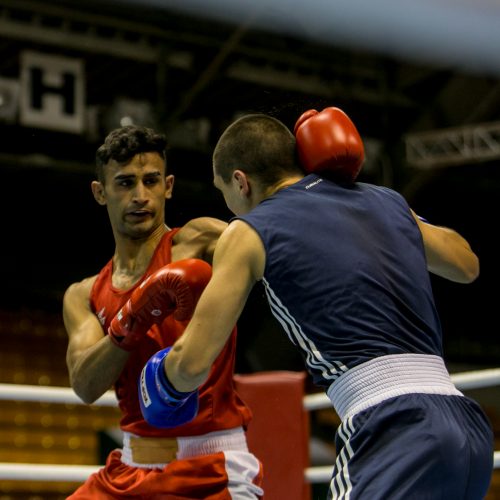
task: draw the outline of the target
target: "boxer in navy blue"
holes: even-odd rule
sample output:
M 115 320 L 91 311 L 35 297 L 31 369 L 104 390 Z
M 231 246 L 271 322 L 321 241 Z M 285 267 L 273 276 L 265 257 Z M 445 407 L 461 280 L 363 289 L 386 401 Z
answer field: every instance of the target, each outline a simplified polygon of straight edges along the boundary
M 319 113 L 311 109 L 298 120 L 294 136 L 281 122 L 265 115 L 249 115 L 234 122 L 221 136 L 213 155 L 214 185 L 221 190 L 227 205 L 236 216 L 219 239 L 215 252 L 212 277 L 201 297 L 189 326 L 162 362 L 168 379 L 176 391 L 194 391 L 205 379 L 215 358 L 225 343 L 255 282 L 263 281 L 270 307 L 293 344 L 298 348 L 315 383 L 324 388 L 342 421 L 336 436 L 337 458 L 330 487 L 329 498 L 373 500 L 402 499 L 482 499 L 488 490 L 493 464 L 493 440 L 491 427 L 480 407 L 453 386 L 443 358 L 441 325 L 432 292 L 429 272 L 460 283 L 474 282 L 479 272 L 478 259 L 465 239 L 454 230 L 425 223 L 410 208 L 402 196 L 392 190 L 355 181 L 364 158 L 363 142 L 350 119 L 339 108 L 328 108 Z

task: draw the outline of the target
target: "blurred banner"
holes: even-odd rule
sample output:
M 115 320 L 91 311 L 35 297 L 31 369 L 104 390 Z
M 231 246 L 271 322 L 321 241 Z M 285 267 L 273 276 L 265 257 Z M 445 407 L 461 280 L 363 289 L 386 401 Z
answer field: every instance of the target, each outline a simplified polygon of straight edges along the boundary
M 21 62 L 20 123 L 25 126 L 42 128 L 65 132 L 82 133 L 84 128 L 85 104 L 85 94 L 84 65 L 81 59 L 71 58 L 28 51 L 24 51 L 21 55 Z

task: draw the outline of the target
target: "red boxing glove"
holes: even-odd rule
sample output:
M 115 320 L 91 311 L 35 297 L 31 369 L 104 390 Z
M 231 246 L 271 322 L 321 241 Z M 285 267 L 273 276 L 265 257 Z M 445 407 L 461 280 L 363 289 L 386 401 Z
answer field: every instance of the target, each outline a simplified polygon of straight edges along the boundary
M 299 159 L 306 173 L 319 173 L 330 174 L 331 179 L 342 182 L 354 182 L 360 172 L 364 157 L 364 148 L 362 140 L 355 126 L 348 116 L 341 109 L 334 107 L 328 107 L 319 112 L 313 109 L 307 111 L 300 116 L 295 125 L 294 131 Z
M 130 298 L 118 312 L 111 322 L 108 332 L 110 339 L 121 348 L 128 351 L 134 350 L 151 326 L 162 322 L 165 317 L 174 314 L 174 318 L 181 321 L 190 319 L 200 296 L 211 277 L 211 266 L 203 260 L 191 258 L 177 261 L 167 265 L 155 272 L 145 280 L 135 289 Z

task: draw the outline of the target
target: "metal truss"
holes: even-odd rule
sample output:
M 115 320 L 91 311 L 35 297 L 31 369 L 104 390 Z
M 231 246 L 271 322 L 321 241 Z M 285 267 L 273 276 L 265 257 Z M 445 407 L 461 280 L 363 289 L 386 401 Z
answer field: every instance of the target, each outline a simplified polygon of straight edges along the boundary
M 406 161 L 409 166 L 424 169 L 443 166 L 464 164 L 496 159 L 500 158 L 500 122 L 492 122 L 460 127 L 405 135 L 406 155 Z

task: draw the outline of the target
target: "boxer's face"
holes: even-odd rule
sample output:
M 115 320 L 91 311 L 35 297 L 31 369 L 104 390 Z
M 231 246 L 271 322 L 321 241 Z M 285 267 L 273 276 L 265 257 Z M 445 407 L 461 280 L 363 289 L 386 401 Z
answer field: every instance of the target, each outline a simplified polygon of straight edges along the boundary
M 136 154 L 126 165 L 120 164 L 112 159 L 104 168 L 106 182 L 93 184 L 94 195 L 99 203 L 107 206 L 110 221 L 114 231 L 126 236 L 134 238 L 140 238 L 148 235 L 164 222 L 165 199 L 171 198 L 173 186 L 173 175 L 165 176 L 165 162 L 158 153 L 152 152 Z

